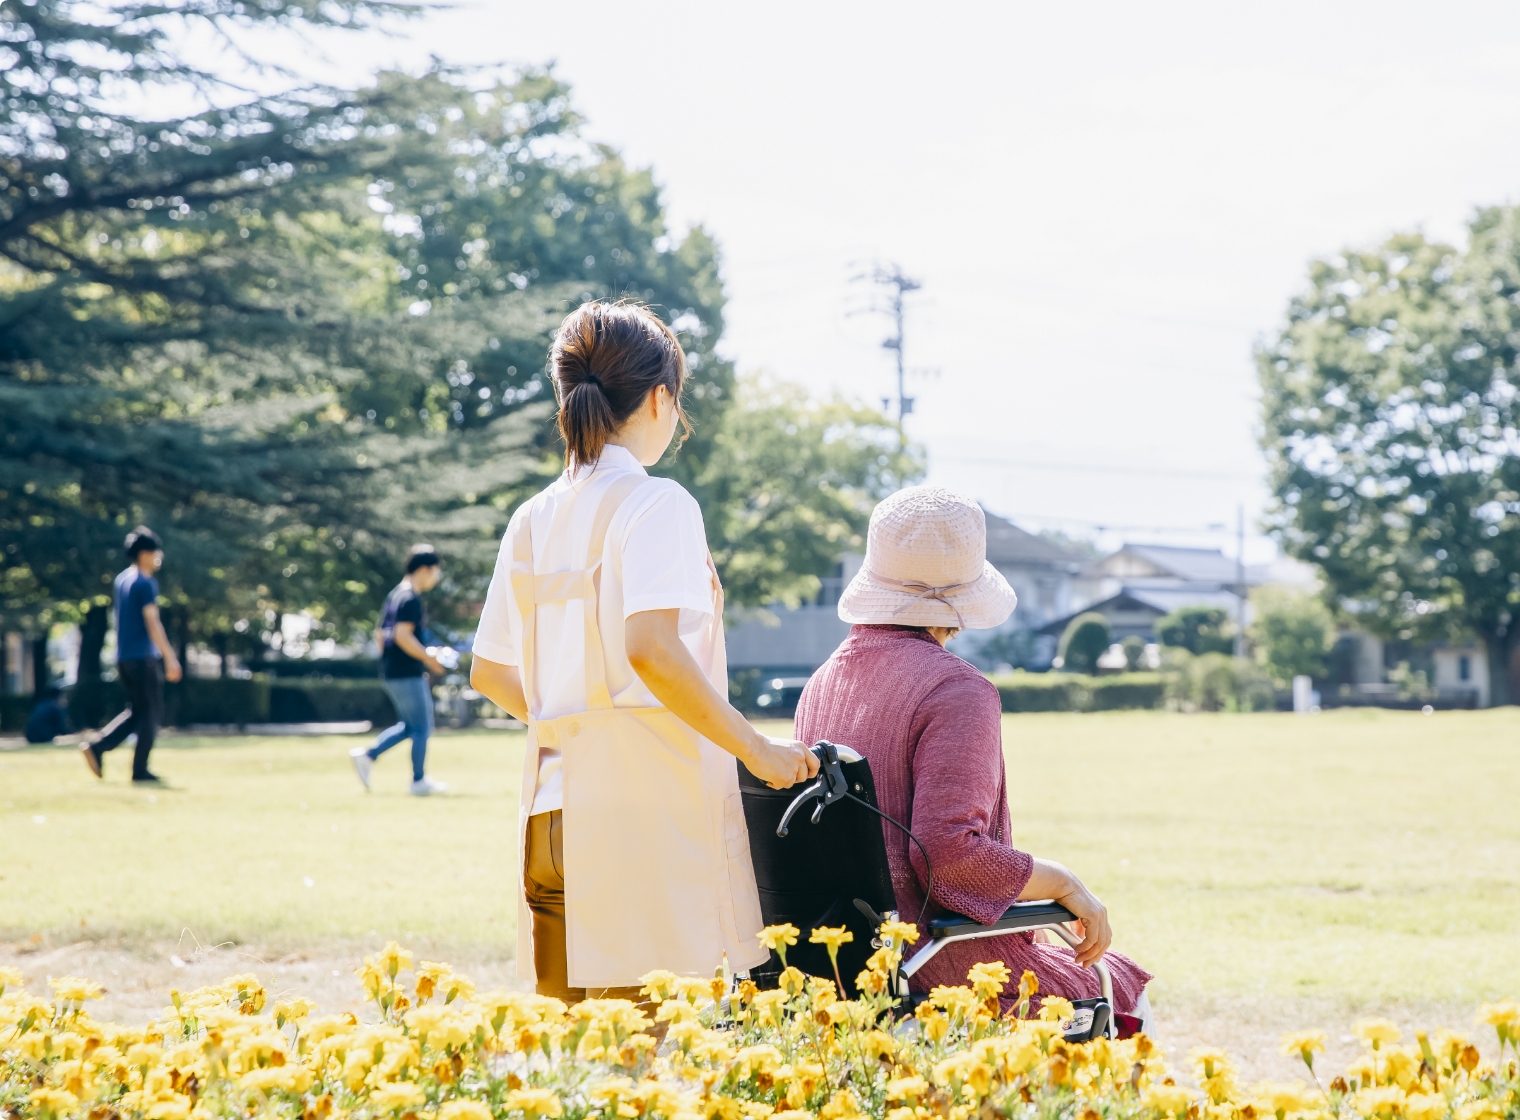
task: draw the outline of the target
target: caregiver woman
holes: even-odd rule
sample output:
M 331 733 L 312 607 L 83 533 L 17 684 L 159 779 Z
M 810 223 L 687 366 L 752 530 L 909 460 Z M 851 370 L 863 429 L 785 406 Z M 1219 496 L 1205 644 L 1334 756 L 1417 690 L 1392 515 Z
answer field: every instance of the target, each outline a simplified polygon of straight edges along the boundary
M 679 484 L 644 471 L 663 457 L 684 417 L 680 401 L 687 367 L 674 333 L 653 314 L 638 305 L 587 303 L 564 320 L 551 351 L 551 370 L 569 466 L 555 482 L 516 511 L 506 532 L 475 640 L 472 685 L 529 726 L 520 815 L 521 884 L 517 969 L 540 993 L 566 1000 L 637 997 L 639 977 L 655 968 L 708 976 L 724 957 L 738 970 L 768 959 L 755 936 L 762 924 L 734 758 L 778 789 L 816 774 L 817 759 L 799 742 L 762 736 L 728 702 L 721 591 L 709 554 L 699 505 Z

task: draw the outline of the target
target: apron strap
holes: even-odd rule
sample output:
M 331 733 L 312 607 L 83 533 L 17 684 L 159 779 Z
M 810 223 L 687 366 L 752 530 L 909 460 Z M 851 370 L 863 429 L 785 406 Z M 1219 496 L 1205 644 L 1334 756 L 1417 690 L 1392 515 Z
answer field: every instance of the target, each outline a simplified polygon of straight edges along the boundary
M 649 476 L 626 474 L 609 485 L 600 502 L 592 525 L 585 569 L 541 575 L 534 573 L 531 510 L 523 517 L 512 541 L 511 584 L 523 626 L 520 654 L 520 672 L 530 712 L 535 708 L 536 608 L 538 604 L 578 600 L 582 603 L 587 710 L 613 707 L 606 681 L 605 661 L 598 621 L 599 576 L 606 536 L 612 519 L 623 503 Z M 549 531 L 553 537 L 567 531 L 573 503 L 564 503 L 558 511 Z
M 583 599 L 586 710 L 611 709 L 612 701 L 606 680 L 605 656 L 599 625 L 599 589 L 604 546 L 610 523 L 617 511 L 648 476 L 631 474 L 622 476 L 609 487 L 600 504 L 592 528 L 584 575 L 591 593 Z

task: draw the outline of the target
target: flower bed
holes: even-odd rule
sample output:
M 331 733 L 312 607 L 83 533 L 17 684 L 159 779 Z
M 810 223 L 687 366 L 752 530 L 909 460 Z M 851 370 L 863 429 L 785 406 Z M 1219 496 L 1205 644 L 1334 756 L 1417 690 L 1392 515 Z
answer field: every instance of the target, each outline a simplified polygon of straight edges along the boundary
M 648 1004 L 596 999 L 570 1007 L 552 998 L 507 991 L 480 992 L 443 964 L 419 963 L 393 944 L 357 970 L 377 1012 L 370 1023 L 347 1014 L 321 1016 L 305 999 L 269 1003 L 265 989 L 250 975 L 174 998 L 162 1017 L 141 1028 L 94 1021 L 82 1007 L 101 990 L 84 979 L 53 980 L 51 999 L 21 991 L 15 970 L 0 969 L 0 1117 L 101 1120 L 232 1118 L 451 1120 L 849 1120 L 994 1120 L 1268 1120 L 1511 1120 L 1520 1114 L 1520 1004 L 1485 1004 L 1479 1017 L 1499 1031 L 1499 1068 L 1485 1062 L 1467 1037 L 1446 1031 L 1401 1046 L 1394 1026 L 1374 1019 L 1357 1025 L 1368 1051 L 1342 1075 L 1323 1085 L 1312 1063 L 1325 1038 L 1314 1030 L 1286 1036 L 1283 1053 L 1301 1056 L 1311 1083 L 1241 1085 L 1224 1053 L 1201 1049 L 1189 1058 L 1198 1089 L 1184 1086 L 1148 1038 L 1070 1044 L 1060 1034 L 1071 1005 L 1051 997 L 1029 1018 L 1033 977 L 1025 974 L 1014 1014 L 996 1013 L 1008 973 L 1002 965 L 977 965 L 964 986 L 939 988 L 911 1015 L 895 1016 L 886 990 L 912 926 L 889 922 L 880 948 L 858 980 L 860 1001 L 839 1000 L 835 982 L 786 969 L 777 990 L 655 972 L 645 978 Z M 797 931 L 773 926 L 765 938 L 784 953 Z M 820 930 L 814 937 L 835 952 L 847 931 Z

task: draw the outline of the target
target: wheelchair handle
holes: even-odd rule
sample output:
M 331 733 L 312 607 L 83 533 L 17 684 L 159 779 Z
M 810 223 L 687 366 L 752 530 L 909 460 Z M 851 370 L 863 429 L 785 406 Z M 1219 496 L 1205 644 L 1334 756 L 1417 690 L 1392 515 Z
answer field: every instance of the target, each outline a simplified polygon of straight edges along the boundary
M 850 748 L 820 739 L 811 750 L 820 760 L 819 777 L 803 789 L 787 808 L 778 826 L 776 834 L 781 839 L 788 835 L 792 817 L 808 800 L 819 799 L 810 817 L 811 823 L 817 824 L 825 807 L 847 796 L 849 784 L 842 771 L 843 764 L 861 761 L 862 755 Z

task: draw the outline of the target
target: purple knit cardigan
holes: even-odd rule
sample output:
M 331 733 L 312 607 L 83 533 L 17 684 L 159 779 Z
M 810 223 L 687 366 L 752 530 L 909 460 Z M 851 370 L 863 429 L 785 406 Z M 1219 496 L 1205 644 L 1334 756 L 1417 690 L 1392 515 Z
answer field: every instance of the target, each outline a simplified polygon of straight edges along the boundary
M 908 825 L 930 851 L 935 878 L 927 918 L 953 912 L 987 923 L 1000 916 L 1026 886 L 1032 870 L 1032 857 L 1012 846 L 998 691 L 983 676 L 922 631 L 903 627 L 858 625 L 802 691 L 795 722 L 797 738 L 810 743 L 823 738 L 855 748 L 870 762 L 881 810 Z M 959 943 L 946 947 L 912 979 L 915 990 L 964 983 L 971 964 L 1001 959 L 1016 979 L 1028 968 L 1039 978 L 1040 992 L 1075 999 L 1098 995 L 1097 975 L 1076 964 L 1071 949 L 1039 942 L 1028 932 Z M 926 868 L 921 854 L 899 829 L 882 822 L 898 910 L 904 921 L 914 921 L 922 905 Z M 1125 956 L 1106 953 L 1118 1011 L 1130 1013 L 1151 975 Z

